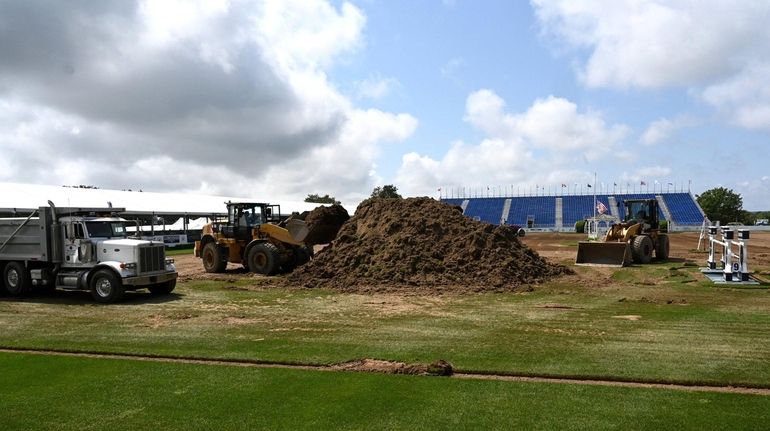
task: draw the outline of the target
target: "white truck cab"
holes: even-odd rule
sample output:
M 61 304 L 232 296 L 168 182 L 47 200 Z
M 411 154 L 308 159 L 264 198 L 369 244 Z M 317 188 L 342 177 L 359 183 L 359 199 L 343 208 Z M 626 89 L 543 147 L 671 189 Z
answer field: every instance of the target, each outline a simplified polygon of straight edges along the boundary
M 170 293 L 175 288 L 177 275 L 173 260 L 165 257 L 164 243 L 128 237 L 125 226 L 126 220 L 114 214 L 124 209 L 112 208 L 70 208 L 56 209 L 51 203 L 50 207 L 40 207 L 37 213 L 38 217 L 16 218 L 0 219 L 0 267 L 2 271 L 4 288 L 13 295 L 20 295 L 38 286 L 74 290 L 89 290 L 97 302 L 114 302 L 122 298 L 125 291 L 146 288 L 153 293 L 163 294 Z

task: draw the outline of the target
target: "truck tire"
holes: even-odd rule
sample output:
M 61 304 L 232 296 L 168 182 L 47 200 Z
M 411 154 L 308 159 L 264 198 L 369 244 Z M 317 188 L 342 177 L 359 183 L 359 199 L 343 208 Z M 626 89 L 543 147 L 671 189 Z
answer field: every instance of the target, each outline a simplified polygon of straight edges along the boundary
M 123 297 L 125 290 L 120 278 L 111 270 L 103 269 L 98 271 L 91 277 L 90 284 L 90 291 L 95 301 L 102 303 L 112 303 L 118 301 Z
M 219 273 L 224 272 L 227 262 L 223 260 L 222 252 L 216 243 L 210 242 L 205 245 L 201 254 L 204 270 L 209 273 Z
M 8 293 L 13 296 L 19 296 L 31 291 L 31 282 L 29 273 L 22 263 L 18 262 L 9 262 L 5 267 L 3 274 L 3 282 Z
M 662 234 L 658 236 L 658 243 L 656 249 L 656 258 L 660 260 L 667 260 L 669 256 L 669 240 L 668 235 Z
M 149 285 L 148 289 L 152 294 L 159 295 L 163 295 L 171 293 L 175 289 L 176 283 L 176 279 L 168 281 L 150 286 Z
M 653 244 L 651 239 L 648 236 L 640 235 L 634 238 L 632 242 L 632 254 L 634 263 L 646 264 L 650 263 L 652 256 L 653 248 Z
M 249 249 L 247 256 L 247 261 L 248 267 L 251 272 L 267 275 L 271 275 L 275 273 L 279 266 L 280 257 L 279 252 L 276 246 L 270 243 L 265 242 L 256 245 Z

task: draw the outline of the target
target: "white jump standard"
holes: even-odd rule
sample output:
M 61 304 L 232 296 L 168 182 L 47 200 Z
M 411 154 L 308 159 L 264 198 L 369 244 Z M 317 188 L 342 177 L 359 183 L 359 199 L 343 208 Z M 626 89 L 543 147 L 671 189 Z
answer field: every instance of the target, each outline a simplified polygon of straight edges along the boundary
M 748 267 L 748 244 L 750 236 L 749 230 L 741 229 L 737 231 L 738 239 L 734 238 L 736 232 L 725 226 L 721 227 L 721 239 L 716 238 L 718 227 L 710 225 L 708 229 L 709 249 L 709 254 L 707 262 L 708 267 L 701 270 L 704 275 L 716 283 L 745 284 L 760 284 L 751 277 Z M 721 259 L 716 261 L 717 246 L 721 246 Z M 737 246 L 737 254 L 734 250 L 733 246 Z

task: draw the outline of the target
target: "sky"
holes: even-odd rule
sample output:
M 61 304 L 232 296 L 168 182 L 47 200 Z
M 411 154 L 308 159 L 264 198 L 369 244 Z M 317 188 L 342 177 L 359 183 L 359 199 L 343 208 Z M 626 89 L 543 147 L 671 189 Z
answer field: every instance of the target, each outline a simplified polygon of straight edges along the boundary
M 690 189 L 695 195 L 717 186 L 731 189 L 743 196 L 744 210 L 770 210 L 770 34 L 770 1 L 533 0 L 529 1 L 455 0 L 211 0 L 118 0 L 82 1 L 10 0 L 0 4 L 0 181 L 54 185 L 92 185 L 103 188 L 300 200 L 311 193 L 332 195 L 353 206 L 378 186 L 393 183 L 404 196 L 451 196 L 462 192 L 480 194 L 588 192 L 588 185 L 606 192 Z

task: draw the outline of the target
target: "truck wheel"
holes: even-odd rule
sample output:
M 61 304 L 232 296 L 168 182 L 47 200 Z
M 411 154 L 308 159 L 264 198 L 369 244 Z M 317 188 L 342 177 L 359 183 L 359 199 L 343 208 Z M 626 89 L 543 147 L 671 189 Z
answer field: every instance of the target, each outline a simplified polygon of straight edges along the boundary
M 220 249 L 216 243 L 210 242 L 205 245 L 201 255 L 203 261 L 204 271 L 211 273 L 221 273 L 226 269 L 227 262 L 222 260 L 222 254 Z
M 126 291 L 119 277 L 116 276 L 112 271 L 103 269 L 104 270 L 99 270 L 91 277 L 90 286 L 91 294 L 95 301 L 103 303 L 112 303 L 120 300 Z
M 669 256 L 669 240 L 668 235 L 658 235 L 658 243 L 656 249 L 656 258 L 660 260 L 667 260 Z
M 653 245 L 652 240 L 648 236 L 641 235 L 634 237 L 632 244 L 632 254 L 634 262 L 644 264 L 650 263 L 652 257 Z
M 248 252 L 247 259 L 248 267 L 251 272 L 267 275 L 273 274 L 278 269 L 279 259 L 279 252 L 276 246 L 270 243 L 261 243 L 252 247 Z
M 3 272 L 3 279 L 6 289 L 10 295 L 17 296 L 22 295 L 30 291 L 31 287 L 31 282 L 29 274 L 24 265 L 18 262 L 9 262 L 6 266 Z
M 175 289 L 176 283 L 176 279 L 169 281 L 149 286 L 148 289 L 152 294 L 161 295 L 169 294 Z

